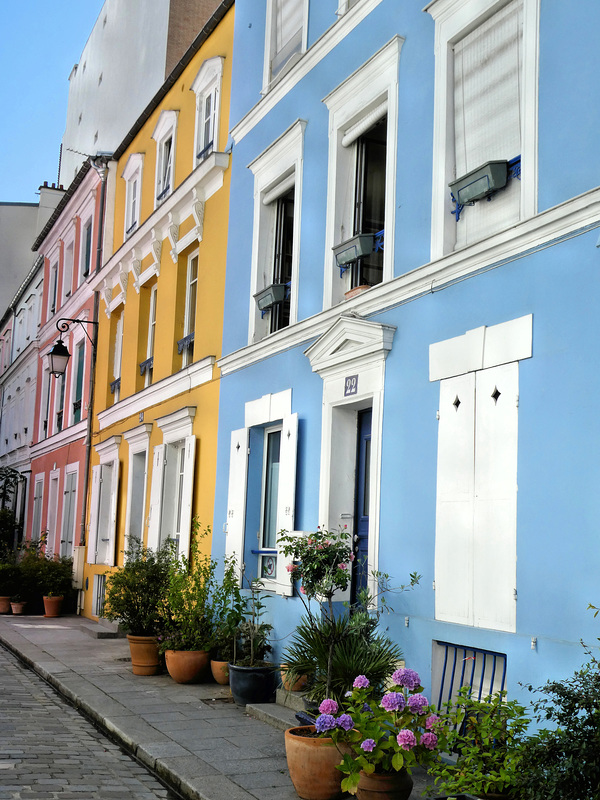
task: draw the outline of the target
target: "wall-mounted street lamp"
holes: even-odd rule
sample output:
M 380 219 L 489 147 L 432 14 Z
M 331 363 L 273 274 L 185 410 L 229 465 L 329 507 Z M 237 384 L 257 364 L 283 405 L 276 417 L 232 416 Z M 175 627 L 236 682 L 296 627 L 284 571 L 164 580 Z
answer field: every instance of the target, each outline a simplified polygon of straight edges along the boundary
M 51 349 L 48 354 L 50 373 L 57 378 L 65 374 L 69 360 L 71 355 L 60 336 Z M 62 334 L 68 331 L 71 323 L 77 323 L 81 325 L 93 349 L 95 344 L 84 326 L 89 325 L 97 326 L 98 322 L 91 320 L 79 319 L 61 318 L 56 323 L 57 330 Z

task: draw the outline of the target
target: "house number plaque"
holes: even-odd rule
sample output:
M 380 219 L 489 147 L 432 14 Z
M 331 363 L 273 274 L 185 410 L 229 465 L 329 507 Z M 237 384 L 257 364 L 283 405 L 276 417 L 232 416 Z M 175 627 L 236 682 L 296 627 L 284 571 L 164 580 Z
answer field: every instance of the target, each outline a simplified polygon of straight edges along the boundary
M 358 375 L 353 375 L 345 378 L 344 396 L 348 396 L 357 394 L 358 384 Z

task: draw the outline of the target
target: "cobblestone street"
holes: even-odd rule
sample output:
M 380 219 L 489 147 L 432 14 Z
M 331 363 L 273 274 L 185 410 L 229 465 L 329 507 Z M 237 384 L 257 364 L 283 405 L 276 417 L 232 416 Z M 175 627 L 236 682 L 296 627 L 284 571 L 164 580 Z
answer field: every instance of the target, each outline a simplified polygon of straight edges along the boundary
M 39 678 L 0 645 L 0 800 L 75 800 L 110 800 L 169 800 L 175 798 L 149 773 L 98 731 Z

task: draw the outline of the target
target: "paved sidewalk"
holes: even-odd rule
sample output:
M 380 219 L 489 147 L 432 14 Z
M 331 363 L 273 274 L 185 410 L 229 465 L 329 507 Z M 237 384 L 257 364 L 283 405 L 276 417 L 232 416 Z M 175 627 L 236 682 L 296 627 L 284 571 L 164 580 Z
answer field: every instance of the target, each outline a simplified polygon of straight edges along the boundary
M 53 619 L 37 616 L 0 616 L 0 642 L 5 645 L 94 722 L 174 789 L 190 800 L 298 800 L 287 771 L 283 730 L 297 723 L 292 711 L 273 704 L 241 708 L 232 703 L 229 688 L 213 684 L 179 685 L 166 674 L 148 677 L 133 676 L 131 669 L 128 642 L 124 639 L 105 638 L 106 628 L 82 617 L 70 616 Z M 423 774 L 413 774 L 415 785 L 411 797 L 417 798 L 426 784 Z

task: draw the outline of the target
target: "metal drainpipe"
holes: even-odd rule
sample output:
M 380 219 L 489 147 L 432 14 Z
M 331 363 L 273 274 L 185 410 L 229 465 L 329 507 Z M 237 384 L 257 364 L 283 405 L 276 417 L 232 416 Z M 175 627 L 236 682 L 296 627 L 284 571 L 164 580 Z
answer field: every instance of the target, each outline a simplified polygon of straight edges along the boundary
M 96 352 L 97 352 L 98 325 L 93 325 L 92 330 L 93 343 L 91 356 L 86 437 L 86 445 L 84 479 L 83 500 L 79 545 L 85 547 L 86 539 L 85 535 L 87 518 L 87 498 L 89 486 L 89 475 L 91 459 L 92 431 L 94 399 Z M 102 266 L 102 240 L 105 211 L 106 187 L 108 169 L 106 158 L 91 159 L 92 165 L 97 172 L 101 179 L 100 214 L 99 219 L 95 273 L 99 272 Z M 99 301 L 99 294 L 96 290 L 94 298 L 93 320 L 98 323 Z

